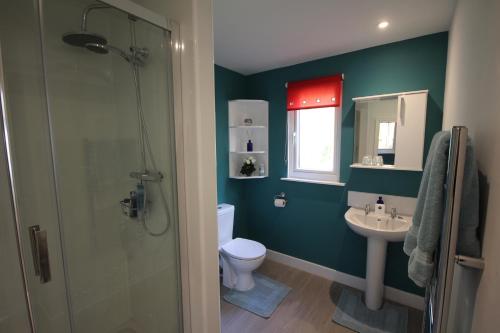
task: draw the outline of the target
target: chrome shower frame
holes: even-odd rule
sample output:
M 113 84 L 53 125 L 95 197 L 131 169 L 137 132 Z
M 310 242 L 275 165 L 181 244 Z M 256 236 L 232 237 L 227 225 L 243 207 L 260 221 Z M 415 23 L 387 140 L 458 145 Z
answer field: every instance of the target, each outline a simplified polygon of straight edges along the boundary
M 86 7 L 85 8 L 82 13 L 81 24 L 81 31 L 83 32 L 87 31 L 87 19 L 88 15 L 92 10 L 101 9 L 106 9 L 111 8 L 111 6 L 103 4 L 93 4 Z

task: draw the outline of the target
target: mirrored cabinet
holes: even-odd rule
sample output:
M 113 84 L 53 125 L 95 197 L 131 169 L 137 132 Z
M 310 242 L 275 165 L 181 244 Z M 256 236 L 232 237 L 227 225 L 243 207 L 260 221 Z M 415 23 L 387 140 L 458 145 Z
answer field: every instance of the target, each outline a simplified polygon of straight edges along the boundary
M 425 130 L 428 90 L 417 91 L 353 98 L 355 105 L 355 139 L 352 168 L 363 168 L 396 170 L 423 171 L 423 157 Z

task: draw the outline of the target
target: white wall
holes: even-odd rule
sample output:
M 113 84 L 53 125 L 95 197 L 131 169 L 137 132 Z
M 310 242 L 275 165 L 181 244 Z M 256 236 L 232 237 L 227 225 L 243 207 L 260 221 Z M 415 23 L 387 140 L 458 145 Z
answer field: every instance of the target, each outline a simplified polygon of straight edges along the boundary
M 489 184 L 488 201 L 483 247 L 483 256 L 486 261 L 486 267 L 481 277 L 475 303 L 474 317 L 472 323 L 472 332 L 496 332 L 500 324 L 500 317 L 498 313 L 500 306 L 500 261 L 498 257 L 500 250 L 500 225 L 498 216 L 500 215 L 500 180 L 500 104 L 498 100 L 500 89 L 500 41 L 499 37 L 500 25 L 500 0 L 459 0 L 457 6 L 450 33 L 444 111 L 443 129 L 448 129 L 454 125 L 464 125 L 468 127 L 475 146 L 479 168 L 486 176 Z
M 215 106 L 214 79 L 212 12 L 212 0 L 134 0 L 135 2 L 179 23 L 181 40 L 184 46 L 181 56 L 182 68 L 182 99 L 183 135 L 182 150 L 178 152 L 178 157 L 183 159 L 184 167 L 179 169 L 178 180 L 182 182 L 179 195 L 180 209 L 181 259 L 181 267 L 183 271 L 183 303 L 185 332 L 220 332 L 220 324 L 218 260 L 216 208 Z

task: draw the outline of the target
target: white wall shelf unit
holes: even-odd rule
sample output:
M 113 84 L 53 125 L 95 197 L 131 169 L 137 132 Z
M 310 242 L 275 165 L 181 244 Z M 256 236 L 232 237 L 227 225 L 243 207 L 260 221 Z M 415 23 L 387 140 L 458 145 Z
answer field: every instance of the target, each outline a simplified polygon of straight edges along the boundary
M 269 173 L 268 134 L 268 102 L 263 100 L 231 100 L 229 103 L 228 128 L 229 126 L 229 178 L 238 179 L 259 179 L 267 177 Z M 250 176 L 246 176 L 240 173 L 244 160 L 250 156 L 256 159 L 255 167 L 256 171 Z M 250 139 L 253 144 L 253 151 L 247 151 L 247 143 Z M 261 165 L 264 167 L 264 175 L 259 175 L 259 169 Z
M 267 129 L 267 127 L 266 126 L 258 125 L 233 125 L 235 126 L 230 126 L 230 128 L 250 129 Z
M 234 154 L 249 154 L 249 152 L 245 151 L 237 151 L 233 152 L 230 153 Z M 264 151 L 253 151 L 250 153 L 255 154 L 264 154 L 268 152 Z

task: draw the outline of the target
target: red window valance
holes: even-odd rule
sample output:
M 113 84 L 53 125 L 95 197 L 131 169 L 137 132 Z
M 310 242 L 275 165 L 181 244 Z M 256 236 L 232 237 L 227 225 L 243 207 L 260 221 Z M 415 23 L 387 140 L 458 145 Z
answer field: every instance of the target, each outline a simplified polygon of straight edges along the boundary
M 293 111 L 301 109 L 305 109 L 327 107 L 337 107 L 341 105 L 342 91 L 343 74 L 337 74 L 337 75 L 301 81 L 289 82 L 287 88 L 287 111 Z

